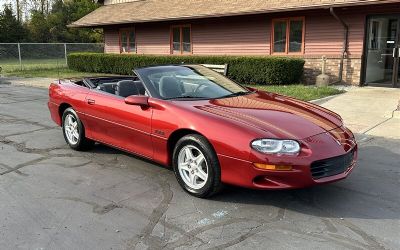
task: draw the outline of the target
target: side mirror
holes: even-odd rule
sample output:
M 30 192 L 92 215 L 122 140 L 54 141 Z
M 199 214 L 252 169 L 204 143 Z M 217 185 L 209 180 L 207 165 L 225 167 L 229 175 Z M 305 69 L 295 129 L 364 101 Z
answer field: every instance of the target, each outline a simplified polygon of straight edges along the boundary
M 147 96 L 133 95 L 125 98 L 125 103 L 129 105 L 134 105 L 144 107 L 149 107 L 149 103 L 148 101 L 149 97 Z

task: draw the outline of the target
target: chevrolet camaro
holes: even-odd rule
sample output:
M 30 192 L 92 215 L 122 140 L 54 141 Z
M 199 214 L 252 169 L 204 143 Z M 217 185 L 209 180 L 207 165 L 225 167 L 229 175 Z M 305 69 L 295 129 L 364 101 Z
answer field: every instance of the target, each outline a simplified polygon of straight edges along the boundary
M 228 184 L 257 189 L 280 189 L 301 188 L 336 181 L 346 178 L 354 167 L 357 156 L 357 144 L 351 131 L 346 127 L 338 114 L 316 105 L 289 97 L 242 86 L 212 70 L 200 65 L 172 65 L 147 67 L 135 69 L 133 76 L 100 77 L 58 80 L 50 85 L 48 106 L 53 120 L 61 126 L 66 143 L 74 150 L 89 150 L 96 142 L 108 145 L 173 168 L 176 178 L 184 190 L 197 197 L 208 197 L 219 191 L 223 184 Z

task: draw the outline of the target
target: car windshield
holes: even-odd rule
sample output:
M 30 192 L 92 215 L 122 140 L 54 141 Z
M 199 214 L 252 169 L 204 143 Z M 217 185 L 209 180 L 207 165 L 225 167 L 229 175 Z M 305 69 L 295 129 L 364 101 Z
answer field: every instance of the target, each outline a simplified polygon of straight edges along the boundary
M 168 99 L 214 99 L 248 94 L 250 91 L 222 75 L 212 70 L 200 65 L 183 65 L 181 66 L 164 66 L 144 68 L 139 69 L 136 71 L 138 75 L 148 87 L 151 94 L 155 97 L 167 100 Z

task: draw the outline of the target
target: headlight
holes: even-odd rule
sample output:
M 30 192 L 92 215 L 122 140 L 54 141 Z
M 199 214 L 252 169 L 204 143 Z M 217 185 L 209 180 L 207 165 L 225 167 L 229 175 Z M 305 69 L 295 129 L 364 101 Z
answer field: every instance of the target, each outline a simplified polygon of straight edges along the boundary
M 267 139 L 257 139 L 259 140 L 255 140 L 251 143 L 251 147 L 256 150 L 263 153 L 270 154 L 280 154 L 293 155 L 297 155 L 300 151 L 300 145 L 297 141 L 291 140 L 287 140 Z

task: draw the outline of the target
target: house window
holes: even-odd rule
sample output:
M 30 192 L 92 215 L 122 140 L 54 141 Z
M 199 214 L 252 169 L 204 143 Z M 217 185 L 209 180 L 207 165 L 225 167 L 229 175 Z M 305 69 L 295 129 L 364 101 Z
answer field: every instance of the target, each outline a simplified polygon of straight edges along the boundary
M 121 29 L 120 32 L 120 53 L 136 53 L 135 34 L 135 33 L 134 29 Z
M 295 18 L 276 19 L 272 21 L 272 52 L 277 54 L 282 53 L 280 54 L 297 53 L 303 53 L 304 43 L 304 30 L 305 24 L 304 17 Z
M 189 25 L 181 25 L 179 26 L 172 26 L 171 29 L 171 53 L 174 54 L 181 54 L 190 53 L 192 52 L 191 39 L 191 26 Z

